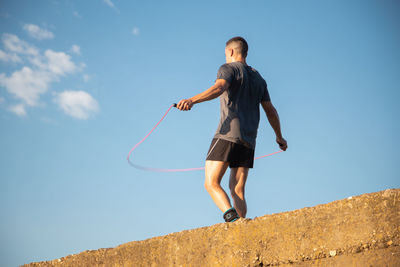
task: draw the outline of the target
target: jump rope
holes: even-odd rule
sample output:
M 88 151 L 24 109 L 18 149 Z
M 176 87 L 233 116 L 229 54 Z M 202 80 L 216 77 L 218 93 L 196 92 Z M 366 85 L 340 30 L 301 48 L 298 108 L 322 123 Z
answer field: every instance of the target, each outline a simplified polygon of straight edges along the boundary
M 142 166 L 134 163 L 130 161 L 130 157 L 133 151 L 150 136 L 150 135 L 158 126 L 161 123 L 172 108 L 173 107 L 177 107 L 177 103 L 173 103 L 168 109 L 162 117 L 158 122 L 143 139 L 136 144 L 130 151 L 127 157 L 128 163 L 132 166 L 138 169 L 147 171 L 156 172 L 182 172 L 205 170 L 205 167 L 192 168 L 178 169 L 173 169 L 155 168 Z M 255 159 L 255 160 L 267 157 L 276 154 L 283 152 L 282 150 L 274 152 L 273 153 L 253 158 Z

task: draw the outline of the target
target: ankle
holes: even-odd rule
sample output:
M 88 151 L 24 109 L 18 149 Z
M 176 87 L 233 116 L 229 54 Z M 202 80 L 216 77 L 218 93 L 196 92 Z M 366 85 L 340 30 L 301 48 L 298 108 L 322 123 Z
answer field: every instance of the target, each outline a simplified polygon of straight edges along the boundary
M 225 222 L 233 222 L 237 220 L 238 218 L 239 220 L 239 216 L 235 208 L 232 208 L 228 209 L 223 215 L 223 219 L 224 217 Z

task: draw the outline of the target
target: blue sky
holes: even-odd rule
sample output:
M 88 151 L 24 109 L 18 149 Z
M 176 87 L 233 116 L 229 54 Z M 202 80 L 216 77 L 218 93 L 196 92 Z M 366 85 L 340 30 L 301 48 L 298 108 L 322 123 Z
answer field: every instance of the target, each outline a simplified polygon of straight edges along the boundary
M 224 63 L 224 45 L 229 38 L 239 35 L 247 39 L 249 46 L 248 64 L 257 69 L 267 81 L 271 98 L 280 115 L 283 134 L 290 146 L 287 151 L 256 162 L 247 183 L 248 218 L 313 206 L 352 196 L 400 186 L 399 165 L 399 138 L 400 56 L 400 4 L 396 1 L 148 1 L 39 1 L 15 0 L 0 2 L 0 165 L 0 266 L 10 266 L 56 258 L 90 249 L 112 247 L 127 242 L 223 222 L 222 215 L 203 188 L 203 171 L 187 173 L 151 173 L 132 168 L 125 160 L 129 150 L 147 134 L 172 103 L 192 96 L 208 88 L 215 79 L 219 66 Z M 180 168 L 201 167 L 219 119 L 219 100 L 198 104 L 189 112 L 171 111 L 156 131 L 132 154 L 132 161 L 138 164 L 162 168 Z M 278 151 L 273 131 L 262 113 L 257 141 L 256 156 Z M 227 176 L 222 182 L 227 189 Z

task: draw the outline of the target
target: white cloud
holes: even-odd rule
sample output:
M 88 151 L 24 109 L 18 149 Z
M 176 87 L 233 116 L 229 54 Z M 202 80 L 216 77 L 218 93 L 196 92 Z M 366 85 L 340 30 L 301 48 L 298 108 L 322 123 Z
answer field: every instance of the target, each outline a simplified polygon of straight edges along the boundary
M 11 52 L 12 52 L 25 55 L 37 56 L 39 53 L 38 49 L 24 41 L 20 40 L 17 36 L 12 34 L 4 33 L 2 37 L 3 45 L 4 43 L 5 48 Z
M 83 91 L 72 91 L 68 90 L 61 93 L 57 94 L 54 100 L 63 110 L 66 114 L 78 119 L 86 119 L 90 116 L 99 111 L 99 106 L 97 101 L 89 94 Z
M 71 56 L 63 52 L 57 52 L 49 49 L 44 52 L 44 56 L 40 55 L 30 58 L 29 61 L 40 70 L 48 72 L 54 76 L 55 80 L 57 80 L 58 76 L 64 76 L 67 74 L 72 73 L 76 71 L 82 70 L 86 66 L 83 62 L 78 66 L 71 60 Z
M 138 27 L 134 27 L 132 30 L 132 34 L 135 35 L 139 35 L 140 32 Z
M 24 104 L 31 106 L 35 106 L 39 103 L 40 96 L 48 90 L 50 83 L 59 80 L 59 77 L 77 71 L 79 68 L 71 61 L 70 56 L 62 52 L 57 52 L 50 50 L 46 50 L 43 57 L 39 56 L 31 58 L 31 63 L 38 68 L 33 69 L 25 65 L 21 70 L 13 72 L 8 78 L 4 73 L 0 74 L 0 84 L 6 88 L 8 92 L 15 96 L 18 99 L 22 100 Z
M 51 32 L 47 30 L 43 29 L 36 25 L 32 24 L 25 24 L 23 27 L 24 30 L 27 31 L 29 35 L 36 39 L 41 40 L 46 39 L 50 39 L 54 38 L 54 34 Z
M 9 110 L 17 115 L 21 117 L 22 116 L 26 116 L 26 112 L 25 107 L 23 104 L 19 104 L 9 107 Z
M 110 7 L 114 9 L 118 14 L 120 13 L 119 9 L 115 6 L 112 0 L 104 0 L 102 1 Z
M 72 73 L 76 71 L 78 68 L 75 64 L 75 63 L 70 60 L 70 56 L 63 52 L 57 52 L 50 50 L 46 50 L 45 53 L 45 57 L 47 61 L 47 67 L 50 72 L 57 75 L 64 75 L 68 73 Z
M 5 101 L 6 100 L 2 97 L 0 97 L 0 104 L 4 103 Z
M 49 90 L 51 83 L 59 81 L 60 78 L 78 71 L 82 71 L 86 66 L 83 62 L 78 64 L 73 62 L 70 55 L 64 52 L 59 52 L 48 49 L 42 53 L 33 46 L 12 34 L 3 34 L 2 39 L 5 50 L 0 50 L 0 60 L 16 62 L 22 62 L 22 59 L 27 59 L 28 64 L 24 66 L 19 70 L 15 71 L 8 75 L 4 73 L 0 73 L 0 86 L 4 87 L 10 94 L 21 102 L 7 109 L 21 117 L 27 114 L 26 108 L 40 105 L 40 97 Z M 66 91 L 57 95 L 57 102 L 64 111 L 67 114 L 80 119 L 85 119 L 98 110 L 98 102 L 88 94 L 82 91 Z M 74 53 L 80 53 L 80 47 L 74 44 L 71 49 Z M 90 78 L 87 74 L 82 77 L 86 82 Z M 4 102 L 4 98 L 0 98 L 0 103 Z
M 73 45 L 71 49 L 72 52 L 78 55 L 80 55 L 80 47 L 77 45 Z
M 21 59 L 17 54 L 13 53 L 7 53 L 2 50 L 0 50 L 0 59 L 1 61 L 10 62 L 19 63 L 23 61 Z
M 115 7 L 114 3 L 110 0 L 103 0 L 107 5 L 113 8 L 115 8 Z
M 53 80 L 50 74 L 46 72 L 42 71 L 35 71 L 28 67 L 23 67 L 20 71 L 16 71 L 12 73 L 10 77 L 6 77 L 4 74 L 0 74 L 0 85 L 5 86 L 6 90 L 17 98 L 21 100 L 26 104 L 30 106 L 36 106 L 41 94 L 45 93 L 48 89 L 49 83 Z

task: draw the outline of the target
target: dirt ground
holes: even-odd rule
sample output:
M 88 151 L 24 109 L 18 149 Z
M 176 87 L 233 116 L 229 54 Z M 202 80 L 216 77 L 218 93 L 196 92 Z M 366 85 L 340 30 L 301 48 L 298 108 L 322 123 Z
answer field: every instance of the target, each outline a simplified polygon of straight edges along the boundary
M 233 223 L 223 223 L 201 228 L 174 233 L 141 241 L 135 241 L 111 248 L 88 251 L 54 260 L 24 265 L 28 267 L 57 266 L 200 266 L 353 266 L 400 266 L 400 189 L 388 189 L 383 191 L 355 196 L 329 203 L 287 212 L 267 215 L 253 219 L 241 219 Z

